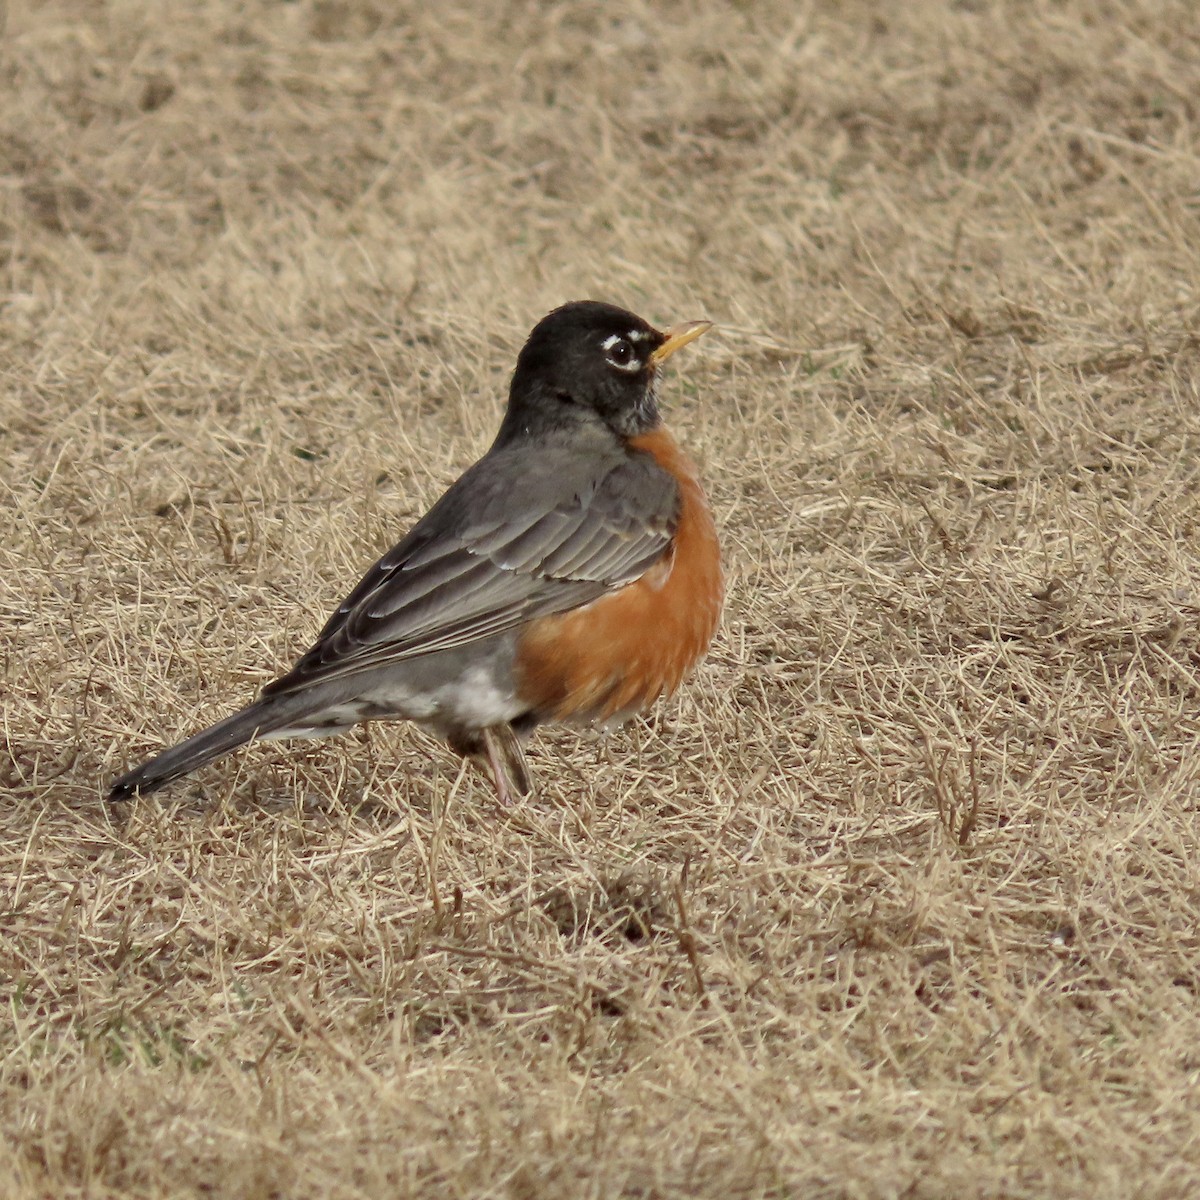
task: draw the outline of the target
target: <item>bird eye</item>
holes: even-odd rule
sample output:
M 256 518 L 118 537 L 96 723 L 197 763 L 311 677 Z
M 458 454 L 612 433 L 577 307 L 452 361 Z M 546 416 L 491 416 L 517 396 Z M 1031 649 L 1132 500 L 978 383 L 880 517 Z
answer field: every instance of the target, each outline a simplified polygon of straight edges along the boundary
M 637 370 L 640 366 L 633 346 L 629 339 L 617 334 L 606 339 L 603 345 L 608 362 L 619 369 L 627 371 Z

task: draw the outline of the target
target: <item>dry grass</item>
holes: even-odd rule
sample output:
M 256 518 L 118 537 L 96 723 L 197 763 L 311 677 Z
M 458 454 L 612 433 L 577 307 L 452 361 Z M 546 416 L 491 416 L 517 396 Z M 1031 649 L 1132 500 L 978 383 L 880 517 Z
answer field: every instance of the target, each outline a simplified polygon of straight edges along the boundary
M 1176 1197 L 1200 1192 L 1200 644 L 1200 339 L 1200 19 L 1191 0 L 816 3 L 390 5 L 364 0 L 94 6 L 10 6 L 0 74 L 0 504 L 0 667 L 3 671 L 0 1190 L 4 1196 L 493 1197 Z M 707 314 L 722 325 L 671 377 L 673 423 L 703 462 L 727 548 L 732 587 L 720 642 L 686 695 L 649 721 L 608 736 L 552 732 L 535 746 L 538 802 L 511 814 L 416 730 L 383 728 L 318 745 L 261 747 L 119 812 L 100 799 L 115 770 L 238 703 L 295 656 L 358 573 L 488 441 L 519 339 L 554 303 L 588 294 L 620 301 L 661 322 Z

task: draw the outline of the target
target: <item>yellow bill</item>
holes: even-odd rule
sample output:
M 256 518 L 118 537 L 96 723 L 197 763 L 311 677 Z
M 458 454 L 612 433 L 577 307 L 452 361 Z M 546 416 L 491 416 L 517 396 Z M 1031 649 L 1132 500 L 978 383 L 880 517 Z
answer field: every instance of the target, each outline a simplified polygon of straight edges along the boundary
M 666 332 L 666 340 L 650 354 L 650 363 L 657 365 L 681 348 L 691 342 L 712 328 L 713 322 L 705 320 L 700 320 L 681 323 L 673 326 Z

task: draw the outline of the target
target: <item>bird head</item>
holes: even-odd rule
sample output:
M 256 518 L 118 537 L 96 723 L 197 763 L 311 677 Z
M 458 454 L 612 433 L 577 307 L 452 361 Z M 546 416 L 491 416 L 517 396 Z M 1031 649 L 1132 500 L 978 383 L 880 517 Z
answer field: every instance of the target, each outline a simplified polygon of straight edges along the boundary
M 670 355 L 711 328 L 709 321 L 689 321 L 662 332 L 627 310 L 599 301 L 578 301 L 557 308 L 536 324 L 520 353 L 510 388 L 509 405 L 504 424 L 511 432 L 600 421 L 621 438 L 630 438 L 658 426 L 657 370 Z

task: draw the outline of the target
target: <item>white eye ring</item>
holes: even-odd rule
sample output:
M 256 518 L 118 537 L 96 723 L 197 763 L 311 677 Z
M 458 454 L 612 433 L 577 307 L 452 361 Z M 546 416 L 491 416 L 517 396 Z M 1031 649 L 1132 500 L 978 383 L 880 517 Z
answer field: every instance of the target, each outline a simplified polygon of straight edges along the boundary
M 602 344 L 608 363 L 618 369 L 631 373 L 641 370 L 643 365 L 635 350 L 630 337 L 614 334 L 605 339 Z

